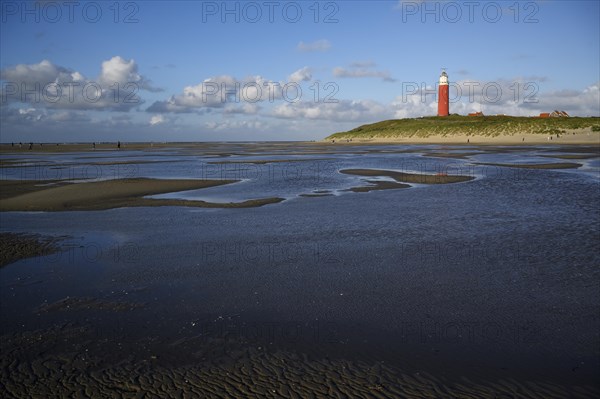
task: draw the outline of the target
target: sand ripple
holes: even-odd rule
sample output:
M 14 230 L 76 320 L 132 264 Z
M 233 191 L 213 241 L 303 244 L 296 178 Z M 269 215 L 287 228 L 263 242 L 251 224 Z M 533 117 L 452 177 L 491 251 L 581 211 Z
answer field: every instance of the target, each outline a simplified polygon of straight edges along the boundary
M 512 379 L 489 381 L 475 381 L 466 377 L 450 381 L 419 371 L 405 372 L 380 361 L 364 361 L 311 357 L 293 352 L 251 346 L 230 353 L 228 361 L 203 360 L 190 364 L 171 366 L 161 363 L 159 357 L 149 354 L 144 358 L 133 360 L 125 356 L 111 364 L 105 364 L 99 355 L 87 350 L 85 345 L 73 345 L 69 351 L 58 352 L 50 350 L 58 341 L 82 341 L 90 330 L 68 324 L 49 329 L 2 336 L 2 356 L 0 361 L 1 377 L 1 388 L 6 398 L 50 398 L 59 397 L 82 398 L 324 398 L 541 398 L 585 398 L 598 397 L 599 391 L 591 386 L 562 386 L 550 381 L 519 381 Z

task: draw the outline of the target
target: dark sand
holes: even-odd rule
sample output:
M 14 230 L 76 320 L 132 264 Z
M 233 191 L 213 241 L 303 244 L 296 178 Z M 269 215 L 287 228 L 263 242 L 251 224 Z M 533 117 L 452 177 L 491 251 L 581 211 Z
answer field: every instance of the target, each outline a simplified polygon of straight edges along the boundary
M 565 159 L 588 159 L 600 157 L 600 154 L 564 154 L 560 155 L 539 155 L 542 157 L 554 158 Z
M 406 183 L 429 184 L 444 184 L 462 182 L 473 180 L 475 178 L 470 176 L 452 175 L 441 174 L 437 175 L 417 174 L 399 172 L 395 171 L 374 169 L 347 169 L 339 171 L 342 173 L 352 175 L 365 176 L 369 177 L 376 176 L 385 176 L 394 178 L 396 181 Z
M 64 168 L 76 166 L 86 166 L 90 165 L 95 166 L 127 165 L 147 164 L 166 163 L 186 162 L 185 160 L 129 160 L 125 161 L 117 161 L 95 162 L 77 162 L 63 163 L 41 162 L 36 162 L 36 165 L 43 164 L 48 167 L 56 169 L 59 168 Z M 9 160 L 0 162 L 0 168 L 10 168 L 31 167 L 31 162 L 26 162 L 18 160 Z
M 67 297 L 52 303 L 45 303 L 36 310 L 39 312 L 66 311 L 91 310 L 130 311 L 144 306 L 144 304 L 122 301 L 103 300 L 103 299 L 88 297 Z
M 32 257 L 49 255 L 60 250 L 57 244 L 62 238 L 49 237 L 45 237 L 35 234 L 0 233 L 0 267 L 11 263 L 21 259 Z
M 56 186 L 39 186 L 40 182 L 18 181 L 4 181 L 0 182 L 4 198 L 0 199 L 0 211 L 61 211 L 84 210 L 102 210 L 123 207 L 146 206 L 179 206 L 221 208 L 246 208 L 281 202 L 283 198 L 268 198 L 249 200 L 237 203 L 214 203 L 202 201 L 181 200 L 175 199 L 160 199 L 142 198 L 145 196 L 164 193 L 184 191 L 229 184 L 237 181 L 231 180 L 178 180 L 137 178 L 139 179 L 122 179 L 83 183 L 62 183 Z
M 216 161 L 206 162 L 209 164 L 261 164 L 280 163 L 303 162 L 323 161 L 328 160 L 332 160 L 335 158 L 308 158 L 306 159 L 289 159 L 267 160 L 250 160 L 228 161 Z
M 461 159 L 466 159 L 470 156 L 476 155 L 480 155 L 482 153 L 477 152 L 455 153 L 448 153 L 434 152 L 431 152 L 423 154 L 423 156 L 430 157 L 442 158 Z
M 197 359 L 178 364 L 164 357 L 162 353 L 153 350 L 154 337 L 134 341 L 98 340 L 97 333 L 87 325 L 75 323 L 65 323 L 50 328 L 4 335 L 0 341 L 0 376 L 5 397 L 26 398 L 70 397 L 113 398 L 362 398 L 594 398 L 600 393 L 592 386 L 567 387 L 553 381 L 545 380 L 516 381 L 508 377 L 485 380 L 462 377 L 451 380 L 422 371 L 407 372 L 383 361 L 371 360 L 353 360 L 340 357 L 328 357 L 272 348 L 261 344 L 249 345 L 236 338 L 204 338 L 200 336 L 175 340 L 169 344 L 170 351 L 186 353 L 185 357 Z M 144 348 L 136 357 L 131 354 L 131 347 Z M 120 306 L 116 309 L 109 307 L 107 311 L 121 311 Z M 106 358 L 112 359 L 111 366 L 107 366 Z
M 367 192 L 381 190 L 397 189 L 410 187 L 410 185 L 389 181 L 367 180 L 365 181 L 371 185 L 365 186 L 354 187 L 343 191 L 348 191 L 364 193 Z
M 551 163 L 529 164 L 521 164 L 517 163 L 513 164 L 495 163 L 482 163 L 478 162 L 473 164 L 481 165 L 494 166 L 517 168 L 530 169 L 572 169 L 580 167 L 584 165 L 577 163 Z
M 304 194 L 299 194 L 300 197 L 314 198 L 317 197 L 329 197 L 334 195 L 335 194 L 327 193 L 302 193 Z

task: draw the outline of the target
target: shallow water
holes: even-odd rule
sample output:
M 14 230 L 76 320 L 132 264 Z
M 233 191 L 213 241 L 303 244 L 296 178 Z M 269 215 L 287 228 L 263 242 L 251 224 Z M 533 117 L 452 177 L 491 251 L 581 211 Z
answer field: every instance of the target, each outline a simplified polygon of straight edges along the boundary
M 67 236 L 61 253 L 22 260 L 0 269 L 2 332 L 6 337 L 72 322 L 91 329 L 93 338 L 84 345 L 110 365 L 122 353 L 140 360 L 151 353 L 176 364 L 196 364 L 209 355 L 194 355 L 190 341 L 215 342 L 230 337 L 243 347 L 275 348 L 330 358 L 383 361 L 409 371 L 422 370 L 451 379 L 463 376 L 486 379 L 544 380 L 599 388 L 594 376 L 600 371 L 600 271 L 600 212 L 599 201 L 600 164 L 597 158 L 570 161 L 585 165 L 577 170 L 538 170 L 476 165 L 471 162 L 522 163 L 565 162 L 543 157 L 549 147 L 488 150 L 471 147 L 405 146 L 351 146 L 327 148 L 328 154 L 303 154 L 289 144 L 267 150 L 254 146 L 220 144 L 217 150 L 239 154 L 219 157 L 196 150 L 106 151 L 102 161 L 157 160 L 172 162 L 119 165 L 128 168 L 125 177 L 109 165 L 98 165 L 101 176 L 88 174 L 83 164 L 62 169 L 61 179 L 132 177 L 238 179 L 243 182 L 211 188 L 156 196 L 226 202 L 275 196 L 287 198 L 283 203 L 248 209 L 209 209 L 174 207 L 117 209 L 91 212 L 14 212 L 1 214 L 1 230 Z M 442 173 L 475 176 L 470 182 L 439 185 L 413 185 L 409 188 L 356 194 L 342 190 L 365 184 L 362 177 L 338 173 L 345 168 L 373 168 L 415 173 Z M 98 162 L 91 153 L 25 155 L 28 162 L 36 162 L 34 168 L 1 168 L 3 178 L 52 179 L 45 163 Z M 464 159 L 431 158 L 423 154 L 444 151 L 482 152 Z M 263 164 L 212 164 L 208 162 L 256 160 L 304 160 Z M 299 197 L 322 189 L 336 195 L 316 198 Z M 71 301 L 48 308 L 69 296 Z M 62 343 L 70 349 L 81 342 Z

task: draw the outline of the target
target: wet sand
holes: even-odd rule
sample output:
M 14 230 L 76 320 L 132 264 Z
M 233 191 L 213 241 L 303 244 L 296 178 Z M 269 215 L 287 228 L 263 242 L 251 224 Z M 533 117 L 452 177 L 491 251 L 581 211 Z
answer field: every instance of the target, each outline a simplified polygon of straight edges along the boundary
M 348 141 L 339 139 L 334 143 L 328 140 L 315 141 L 236 143 L 204 142 L 188 142 L 150 143 L 145 142 L 123 143 L 119 152 L 114 144 L 97 144 L 97 149 L 93 152 L 89 143 L 73 144 L 44 144 L 41 148 L 38 143 L 29 151 L 25 145 L 21 148 L 7 144 L 0 144 L 0 154 L 44 154 L 76 152 L 85 152 L 90 154 L 80 158 L 93 158 L 114 157 L 120 152 L 129 157 L 144 156 L 148 154 L 162 155 L 162 151 L 169 150 L 184 155 L 197 155 L 220 158 L 238 155 L 284 156 L 289 155 L 331 155 L 341 151 L 348 153 L 350 147 L 358 153 L 373 152 L 389 152 L 391 151 L 362 149 L 371 145 L 391 144 L 396 145 L 410 144 L 453 145 L 472 147 L 480 146 L 482 150 L 491 150 L 494 146 L 527 147 L 543 145 L 557 147 L 548 151 L 561 151 L 560 147 L 568 146 L 575 152 L 585 152 L 598 153 L 600 148 L 600 133 L 586 130 L 564 132 L 558 139 L 555 134 L 551 141 L 546 134 L 501 135 L 497 136 L 448 136 L 414 137 L 402 139 L 368 139 Z M 12 163 L 19 163 L 19 159 L 12 158 L 1 161 L 2 166 L 8 166 Z M 267 162 L 283 162 L 296 161 L 292 159 L 275 159 Z M 398 153 L 420 152 L 420 149 L 405 149 Z M 143 151 L 143 155 L 131 154 L 132 151 Z M 439 149 L 426 151 L 441 153 Z M 264 160 L 250 160 L 254 162 L 264 162 Z
M 34 234 L 0 233 L 0 267 L 9 264 L 18 260 L 32 257 L 49 255 L 60 250 L 58 243 L 61 238 L 51 237 L 46 237 Z
M 396 181 L 406 183 L 429 184 L 443 184 L 463 182 L 473 180 L 475 177 L 469 176 L 438 174 L 434 175 L 405 173 L 396 171 L 373 169 L 345 169 L 340 171 L 340 173 L 352 175 L 365 176 L 371 177 L 376 176 L 384 176 L 394 178 Z
M 282 163 L 305 162 L 309 162 L 331 160 L 335 158 L 308 158 L 306 159 L 288 159 L 266 160 L 253 160 L 231 161 L 216 161 L 206 162 L 209 164 L 256 164 L 260 165 L 274 163 Z
M 226 338 L 179 340 L 169 343 L 172 351 L 187 351 L 196 360 L 182 363 L 163 358 L 162 353 L 149 350 L 139 356 L 132 356 L 129 346 L 117 341 L 99 343 L 89 326 L 75 323 L 66 323 L 47 329 L 31 331 L 1 336 L 0 376 L 5 394 L 9 397 L 102 397 L 161 398 L 165 397 L 310 398 L 348 397 L 360 398 L 592 398 L 600 394 L 594 386 L 565 386 L 550 380 L 517 381 L 509 377 L 478 379 L 471 377 L 446 378 L 433 375 L 424 370 L 407 371 L 384 361 L 347 359 L 342 356 L 331 357 L 302 353 L 260 345 L 247 345 L 234 338 Z M 151 341 L 141 340 L 130 345 L 142 346 Z M 121 307 L 107 306 L 108 310 L 121 311 Z M 106 366 L 106 357 L 114 360 L 110 366 Z M 104 355 L 97 350 L 104 347 Z
M 37 312 L 67 311 L 90 310 L 96 311 L 98 310 L 121 311 L 130 311 L 144 306 L 144 304 L 122 301 L 114 301 L 91 297 L 67 297 L 52 303 L 43 303 L 37 310 Z
M 533 169 L 575 169 L 584 165 L 577 163 L 546 163 L 532 164 L 516 163 L 512 164 L 498 163 L 487 163 L 477 162 L 473 163 L 478 165 L 497 166 L 514 168 Z
M 427 157 L 442 158 L 462 159 L 466 159 L 470 156 L 477 155 L 481 153 L 476 152 L 454 153 L 429 152 L 422 155 Z
M 392 189 L 407 188 L 411 185 L 388 181 L 366 180 L 367 183 L 371 183 L 367 186 L 363 186 L 353 187 L 343 191 L 349 191 L 362 193 L 366 192 L 382 190 L 388 190 Z
M 97 166 L 126 165 L 150 164 L 163 163 L 168 163 L 185 162 L 182 160 L 130 160 L 126 161 L 117 161 L 95 162 L 81 162 L 59 163 L 55 163 L 45 162 L 44 164 L 49 167 L 54 169 L 88 165 Z M 24 162 L 20 160 L 5 160 L 0 162 L 0 168 L 8 168 L 31 167 L 31 162 Z
M 566 154 L 560 155 L 541 155 L 539 156 L 552 158 L 567 159 L 589 159 L 596 158 L 600 156 L 599 154 Z
M 283 198 L 264 198 L 235 203 L 216 203 L 201 201 L 144 198 L 144 196 L 212 187 L 237 182 L 233 180 L 188 180 L 148 179 L 141 178 L 137 179 L 123 179 L 81 183 L 62 183 L 57 186 L 40 185 L 40 182 L 33 183 L 28 181 L 4 181 L 0 183 L 3 193 L 6 197 L 0 200 L 0 211 L 46 211 L 103 210 L 123 207 L 146 206 L 177 206 L 227 208 L 239 208 L 254 207 L 283 201 Z

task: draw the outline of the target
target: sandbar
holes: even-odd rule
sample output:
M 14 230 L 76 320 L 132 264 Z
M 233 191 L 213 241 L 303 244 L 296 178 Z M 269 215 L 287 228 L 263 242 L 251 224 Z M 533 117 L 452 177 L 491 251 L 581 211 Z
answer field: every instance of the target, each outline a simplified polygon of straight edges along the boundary
M 406 173 L 388 170 L 370 169 L 345 169 L 340 171 L 340 173 L 352 175 L 367 176 L 367 177 L 378 176 L 385 176 L 390 177 L 399 182 L 407 183 L 428 184 L 444 184 L 462 182 L 473 180 L 475 177 L 470 176 L 439 174 L 434 175 Z
M 495 166 L 516 168 L 533 169 L 573 169 L 578 168 L 582 166 L 582 164 L 576 163 L 571 163 L 566 162 L 562 163 L 551 163 L 529 164 L 522 164 L 517 163 L 513 164 L 495 163 L 476 163 L 474 164 L 481 165 Z
M 103 210 L 123 207 L 158 206 L 178 206 L 220 208 L 240 208 L 255 207 L 283 201 L 283 198 L 272 198 L 254 199 L 236 203 L 215 203 L 203 201 L 171 199 L 163 199 L 143 198 L 146 196 L 165 193 L 185 191 L 217 186 L 233 183 L 237 180 L 210 180 L 158 179 L 138 178 L 136 179 L 121 179 L 80 183 L 62 183 L 55 186 L 45 186 L 41 187 L 26 181 L 4 181 L 0 182 L 3 192 L 6 197 L 0 200 L 0 211 L 60 211 L 83 210 Z
M 335 158 L 308 158 L 304 159 L 288 159 L 266 160 L 247 160 L 225 161 L 212 161 L 206 163 L 210 164 L 259 164 L 282 163 L 301 162 L 318 161 L 331 160 Z
M 358 192 L 363 193 L 373 191 L 394 189 L 407 188 L 411 187 L 410 185 L 391 181 L 370 180 L 366 180 L 366 182 L 372 184 L 367 186 L 363 186 L 353 187 L 343 191 L 347 191 Z

